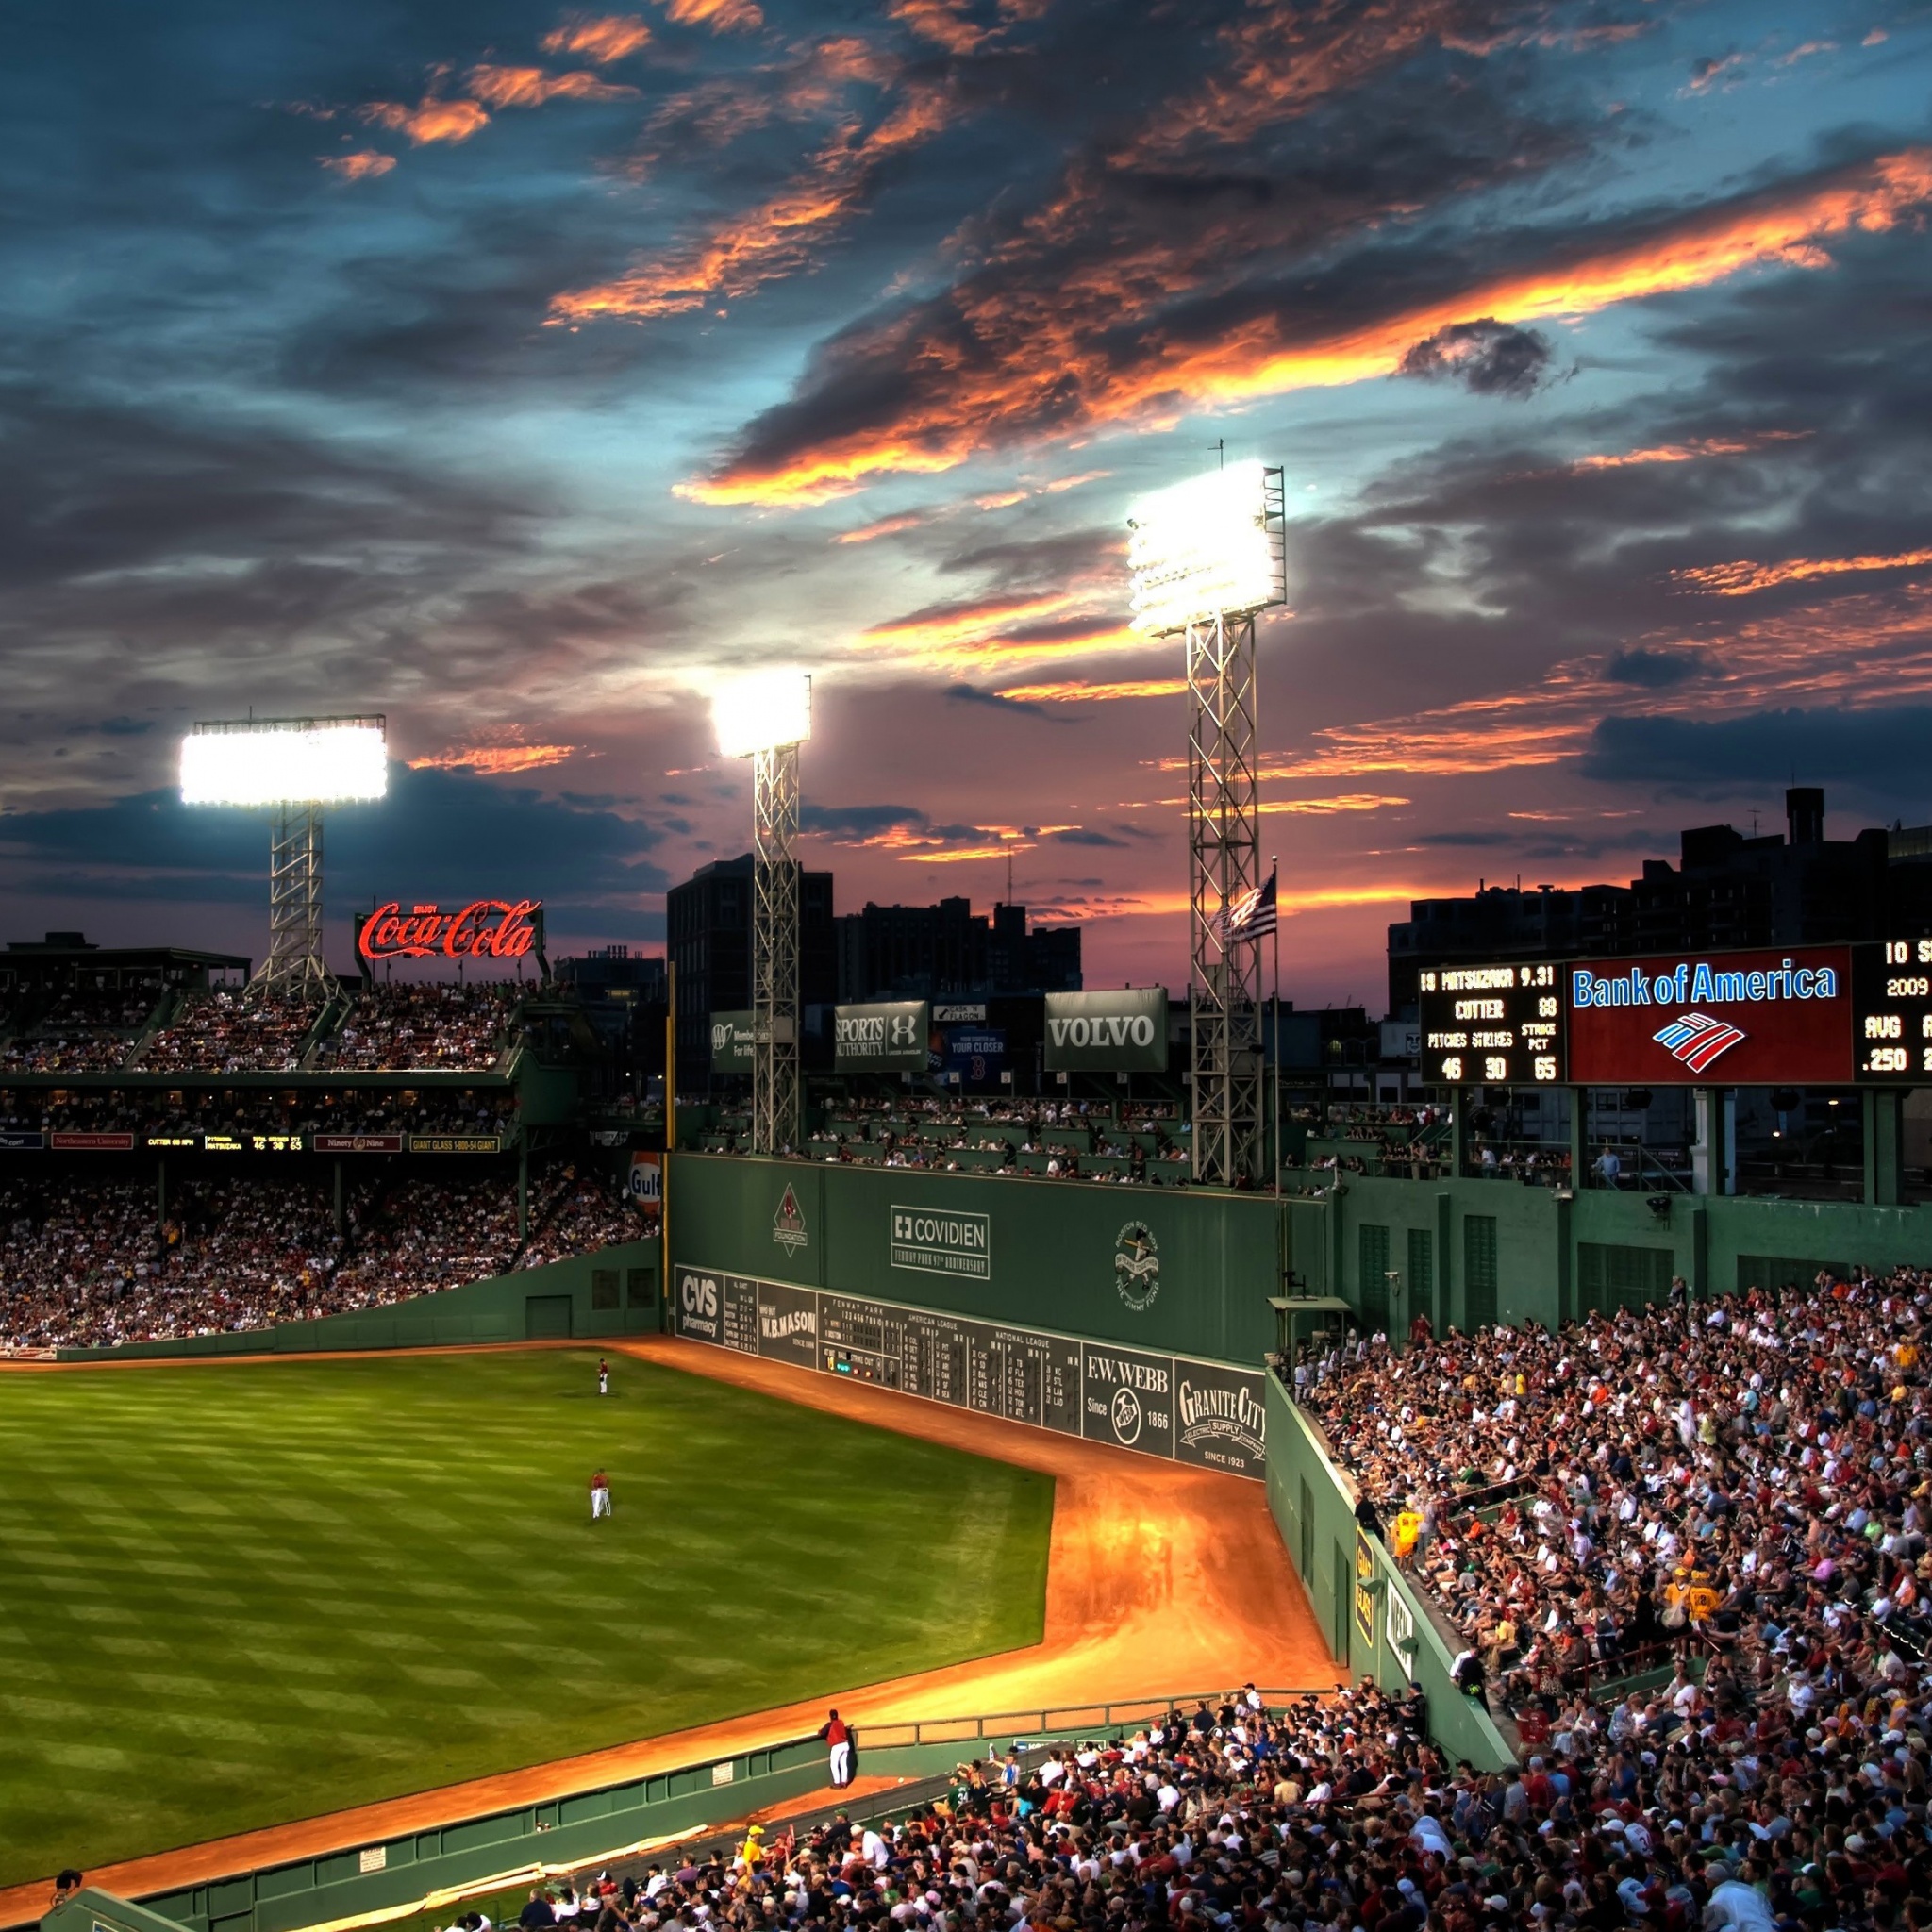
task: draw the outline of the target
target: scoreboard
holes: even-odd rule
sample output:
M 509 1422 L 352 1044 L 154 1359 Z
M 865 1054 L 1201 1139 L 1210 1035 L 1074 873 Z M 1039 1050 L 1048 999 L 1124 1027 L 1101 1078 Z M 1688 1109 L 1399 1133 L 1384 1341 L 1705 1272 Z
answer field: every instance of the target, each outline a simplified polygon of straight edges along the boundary
M 1524 964 L 1445 966 L 1424 969 L 1419 975 L 1419 1017 L 1422 1039 L 1421 1075 L 1424 1082 L 1451 1086 L 1483 1084 L 1525 1086 L 1564 1084 L 1567 1070 L 1561 963 L 1541 961 Z
M 1852 970 L 1854 1078 L 1860 1084 L 1932 1084 L 1932 939 L 1874 941 L 1853 947 Z

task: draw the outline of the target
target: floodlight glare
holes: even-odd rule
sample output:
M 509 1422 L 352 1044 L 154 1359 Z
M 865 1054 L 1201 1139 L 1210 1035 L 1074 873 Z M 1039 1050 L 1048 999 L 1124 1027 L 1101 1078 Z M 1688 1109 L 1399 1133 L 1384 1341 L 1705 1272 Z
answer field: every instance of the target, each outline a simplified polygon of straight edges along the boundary
M 382 798 L 387 792 L 386 724 L 379 717 L 197 722 L 181 742 L 181 795 L 185 804 L 253 807 L 278 804 L 317 804 Z
M 712 696 L 713 722 L 722 757 L 747 758 L 810 740 L 810 675 L 794 670 L 771 670 L 745 674 L 720 684 Z
M 1160 636 L 1285 601 L 1286 591 L 1278 529 L 1278 473 L 1257 460 L 1233 464 L 1138 500 L 1129 512 L 1132 625 L 1146 635 Z M 1270 504 L 1270 478 L 1276 479 L 1276 502 Z

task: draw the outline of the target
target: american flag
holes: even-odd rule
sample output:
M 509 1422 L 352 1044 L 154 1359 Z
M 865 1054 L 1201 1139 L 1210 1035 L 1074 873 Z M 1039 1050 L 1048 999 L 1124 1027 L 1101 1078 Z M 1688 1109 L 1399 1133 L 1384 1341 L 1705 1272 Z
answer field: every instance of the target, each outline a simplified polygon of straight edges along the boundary
M 1235 941 L 1260 940 L 1277 930 L 1277 877 L 1274 871 L 1264 884 L 1254 888 L 1227 904 L 1209 923 L 1216 940 L 1224 947 Z

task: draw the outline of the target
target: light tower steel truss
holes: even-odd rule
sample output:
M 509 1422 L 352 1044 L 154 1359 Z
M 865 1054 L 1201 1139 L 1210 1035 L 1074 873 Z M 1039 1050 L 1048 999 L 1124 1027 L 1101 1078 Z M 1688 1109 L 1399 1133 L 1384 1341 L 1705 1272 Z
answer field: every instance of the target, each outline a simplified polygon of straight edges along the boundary
M 1259 940 L 1226 932 L 1227 912 L 1259 886 L 1256 631 L 1253 612 L 1190 625 L 1186 633 L 1186 672 L 1190 702 L 1189 784 L 1192 1174 L 1197 1182 L 1228 1186 L 1259 1180 L 1263 1158 L 1262 1062 L 1258 1025 Z
M 331 988 L 324 955 L 323 910 L 323 808 L 320 803 L 289 801 L 274 806 L 271 867 L 270 949 L 250 983 L 250 992 L 258 996 L 325 994 Z
M 754 1152 L 771 1155 L 796 1147 L 800 1129 L 799 1020 L 801 924 L 799 863 L 796 855 L 800 801 L 800 745 L 794 741 L 755 754 L 754 898 L 752 941 L 754 1055 L 752 1139 Z

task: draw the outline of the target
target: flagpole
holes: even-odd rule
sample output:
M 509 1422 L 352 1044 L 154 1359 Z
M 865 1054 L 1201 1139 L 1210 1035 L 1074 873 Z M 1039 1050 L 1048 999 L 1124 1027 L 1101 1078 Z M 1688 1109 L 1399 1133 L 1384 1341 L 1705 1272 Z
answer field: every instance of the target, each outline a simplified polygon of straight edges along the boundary
M 1279 942 L 1278 855 L 1271 855 L 1271 879 L 1276 882 L 1273 947 L 1274 983 L 1273 1001 L 1274 1056 L 1272 1092 L 1274 1191 L 1277 1196 L 1281 1193 L 1281 1154 L 1280 1076 L 1282 1047 L 1279 981 Z

